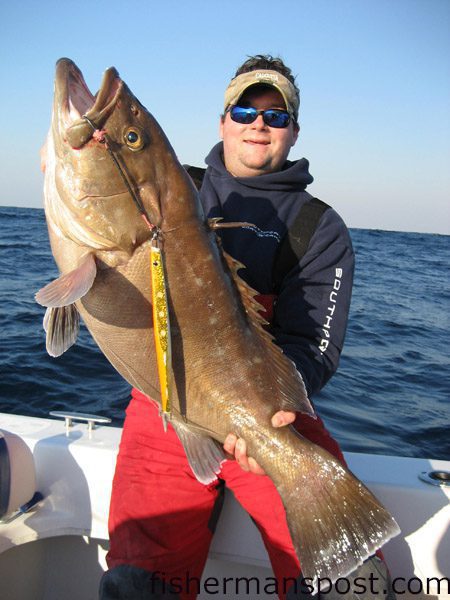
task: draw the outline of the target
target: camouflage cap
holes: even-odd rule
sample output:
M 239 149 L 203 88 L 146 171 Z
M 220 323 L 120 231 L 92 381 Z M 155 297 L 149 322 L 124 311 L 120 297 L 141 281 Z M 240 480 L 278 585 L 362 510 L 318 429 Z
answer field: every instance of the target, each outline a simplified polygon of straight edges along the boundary
M 294 116 L 295 120 L 298 120 L 299 100 L 299 96 L 297 91 L 293 84 L 283 75 L 279 71 L 259 69 L 243 73 L 232 79 L 228 87 L 225 92 L 225 99 L 224 108 L 225 112 L 230 106 L 236 105 L 243 93 L 251 86 L 259 84 L 264 84 L 273 87 L 279 91 L 284 99 L 287 110 Z

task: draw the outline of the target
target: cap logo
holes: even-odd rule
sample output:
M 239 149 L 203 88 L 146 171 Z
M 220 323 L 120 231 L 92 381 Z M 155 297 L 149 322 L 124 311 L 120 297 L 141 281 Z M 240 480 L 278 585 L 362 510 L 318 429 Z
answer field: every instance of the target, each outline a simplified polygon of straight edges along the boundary
M 255 75 L 256 79 L 264 79 L 277 82 L 279 79 L 278 75 L 270 73 L 263 73 L 257 72 Z

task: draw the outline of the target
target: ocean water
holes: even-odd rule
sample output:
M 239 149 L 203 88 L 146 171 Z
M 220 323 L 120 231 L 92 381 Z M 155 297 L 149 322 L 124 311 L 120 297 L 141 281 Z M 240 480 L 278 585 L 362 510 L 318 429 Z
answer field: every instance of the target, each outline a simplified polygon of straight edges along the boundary
M 450 262 L 450 238 L 442 235 L 352 229 L 351 233 L 357 257 L 354 290 L 346 343 L 338 372 L 315 399 L 317 410 L 345 450 L 380 454 L 450 459 L 450 377 L 448 339 L 449 333 L 450 285 L 448 269 Z M 83 327 L 76 345 L 57 360 L 46 355 L 42 323 L 44 309 L 34 302 L 34 293 L 56 276 L 57 272 L 50 250 L 43 210 L 0 207 L 0 323 L 1 333 L 0 356 L 0 412 L 46 417 L 50 410 L 74 410 L 110 416 L 116 426 L 122 423 L 130 388 L 108 363 Z

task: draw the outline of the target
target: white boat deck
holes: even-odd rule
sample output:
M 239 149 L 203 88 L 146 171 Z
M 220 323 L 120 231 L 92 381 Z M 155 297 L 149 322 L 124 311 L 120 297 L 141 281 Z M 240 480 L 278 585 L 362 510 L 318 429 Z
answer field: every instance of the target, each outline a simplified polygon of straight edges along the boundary
M 45 496 L 37 507 L 6 524 L 0 524 L 0 598 L 7 600 L 96 599 L 98 581 L 105 566 L 104 557 L 107 546 L 107 519 L 111 484 L 121 431 L 118 427 L 100 427 L 89 432 L 85 423 L 77 423 L 68 431 L 60 420 L 32 418 L 0 413 L 0 429 L 20 435 L 32 454 L 36 470 L 36 488 Z M 430 579 L 450 577 L 450 489 L 432 486 L 419 479 L 420 473 L 436 470 L 450 470 L 450 462 L 444 461 L 345 453 L 352 471 L 368 486 L 393 514 L 403 533 L 382 548 L 393 578 L 403 578 L 398 587 L 412 588 L 402 598 L 423 596 L 415 593 L 422 586 L 424 592 Z M 223 579 L 225 573 L 233 573 L 234 578 L 251 574 L 263 580 L 271 574 L 268 558 L 254 524 L 229 493 L 213 542 L 205 577 Z M 30 576 L 26 582 L 23 577 L 23 566 L 30 573 L 52 571 L 52 581 L 37 582 Z M 274 595 L 222 594 L 212 587 L 214 598 L 266 598 Z M 13 578 L 16 562 L 20 551 L 20 582 Z M 68 569 L 68 551 L 77 555 L 77 564 Z M 436 582 L 431 581 L 427 591 L 434 596 L 437 592 Z M 203 589 L 200 599 L 208 598 L 212 595 Z M 450 597 L 441 589 L 441 599 Z

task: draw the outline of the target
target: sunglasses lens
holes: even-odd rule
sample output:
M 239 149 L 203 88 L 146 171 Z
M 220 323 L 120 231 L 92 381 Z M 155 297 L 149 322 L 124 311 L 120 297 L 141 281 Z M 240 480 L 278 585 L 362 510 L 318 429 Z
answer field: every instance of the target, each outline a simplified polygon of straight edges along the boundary
M 283 128 L 287 127 L 290 121 L 290 114 L 286 111 L 275 109 L 269 109 L 265 111 L 259 111 L 252 107 L 247 107 L 233 106 L 230 110 L 230 115 L 232 120 L 241 124 L 249 124 L 254 122 L 260 113 L 262 113 L 265 124 L 274 128 Z
M 256 109 L 250 107 L 246 108 L 238 106 L 234 106 L 230 111 L 230 115 L 232 120 L 238 123 L 243 124 L 249 124 L 255 121 L 258 115 Z
M 263 113 L 263 117 L 264 121 L 268 126 L 276 128 L 283 128 L 287 127 L 290 121 L 290 116 L 288 112 L 273 109 L 269 109 Z

